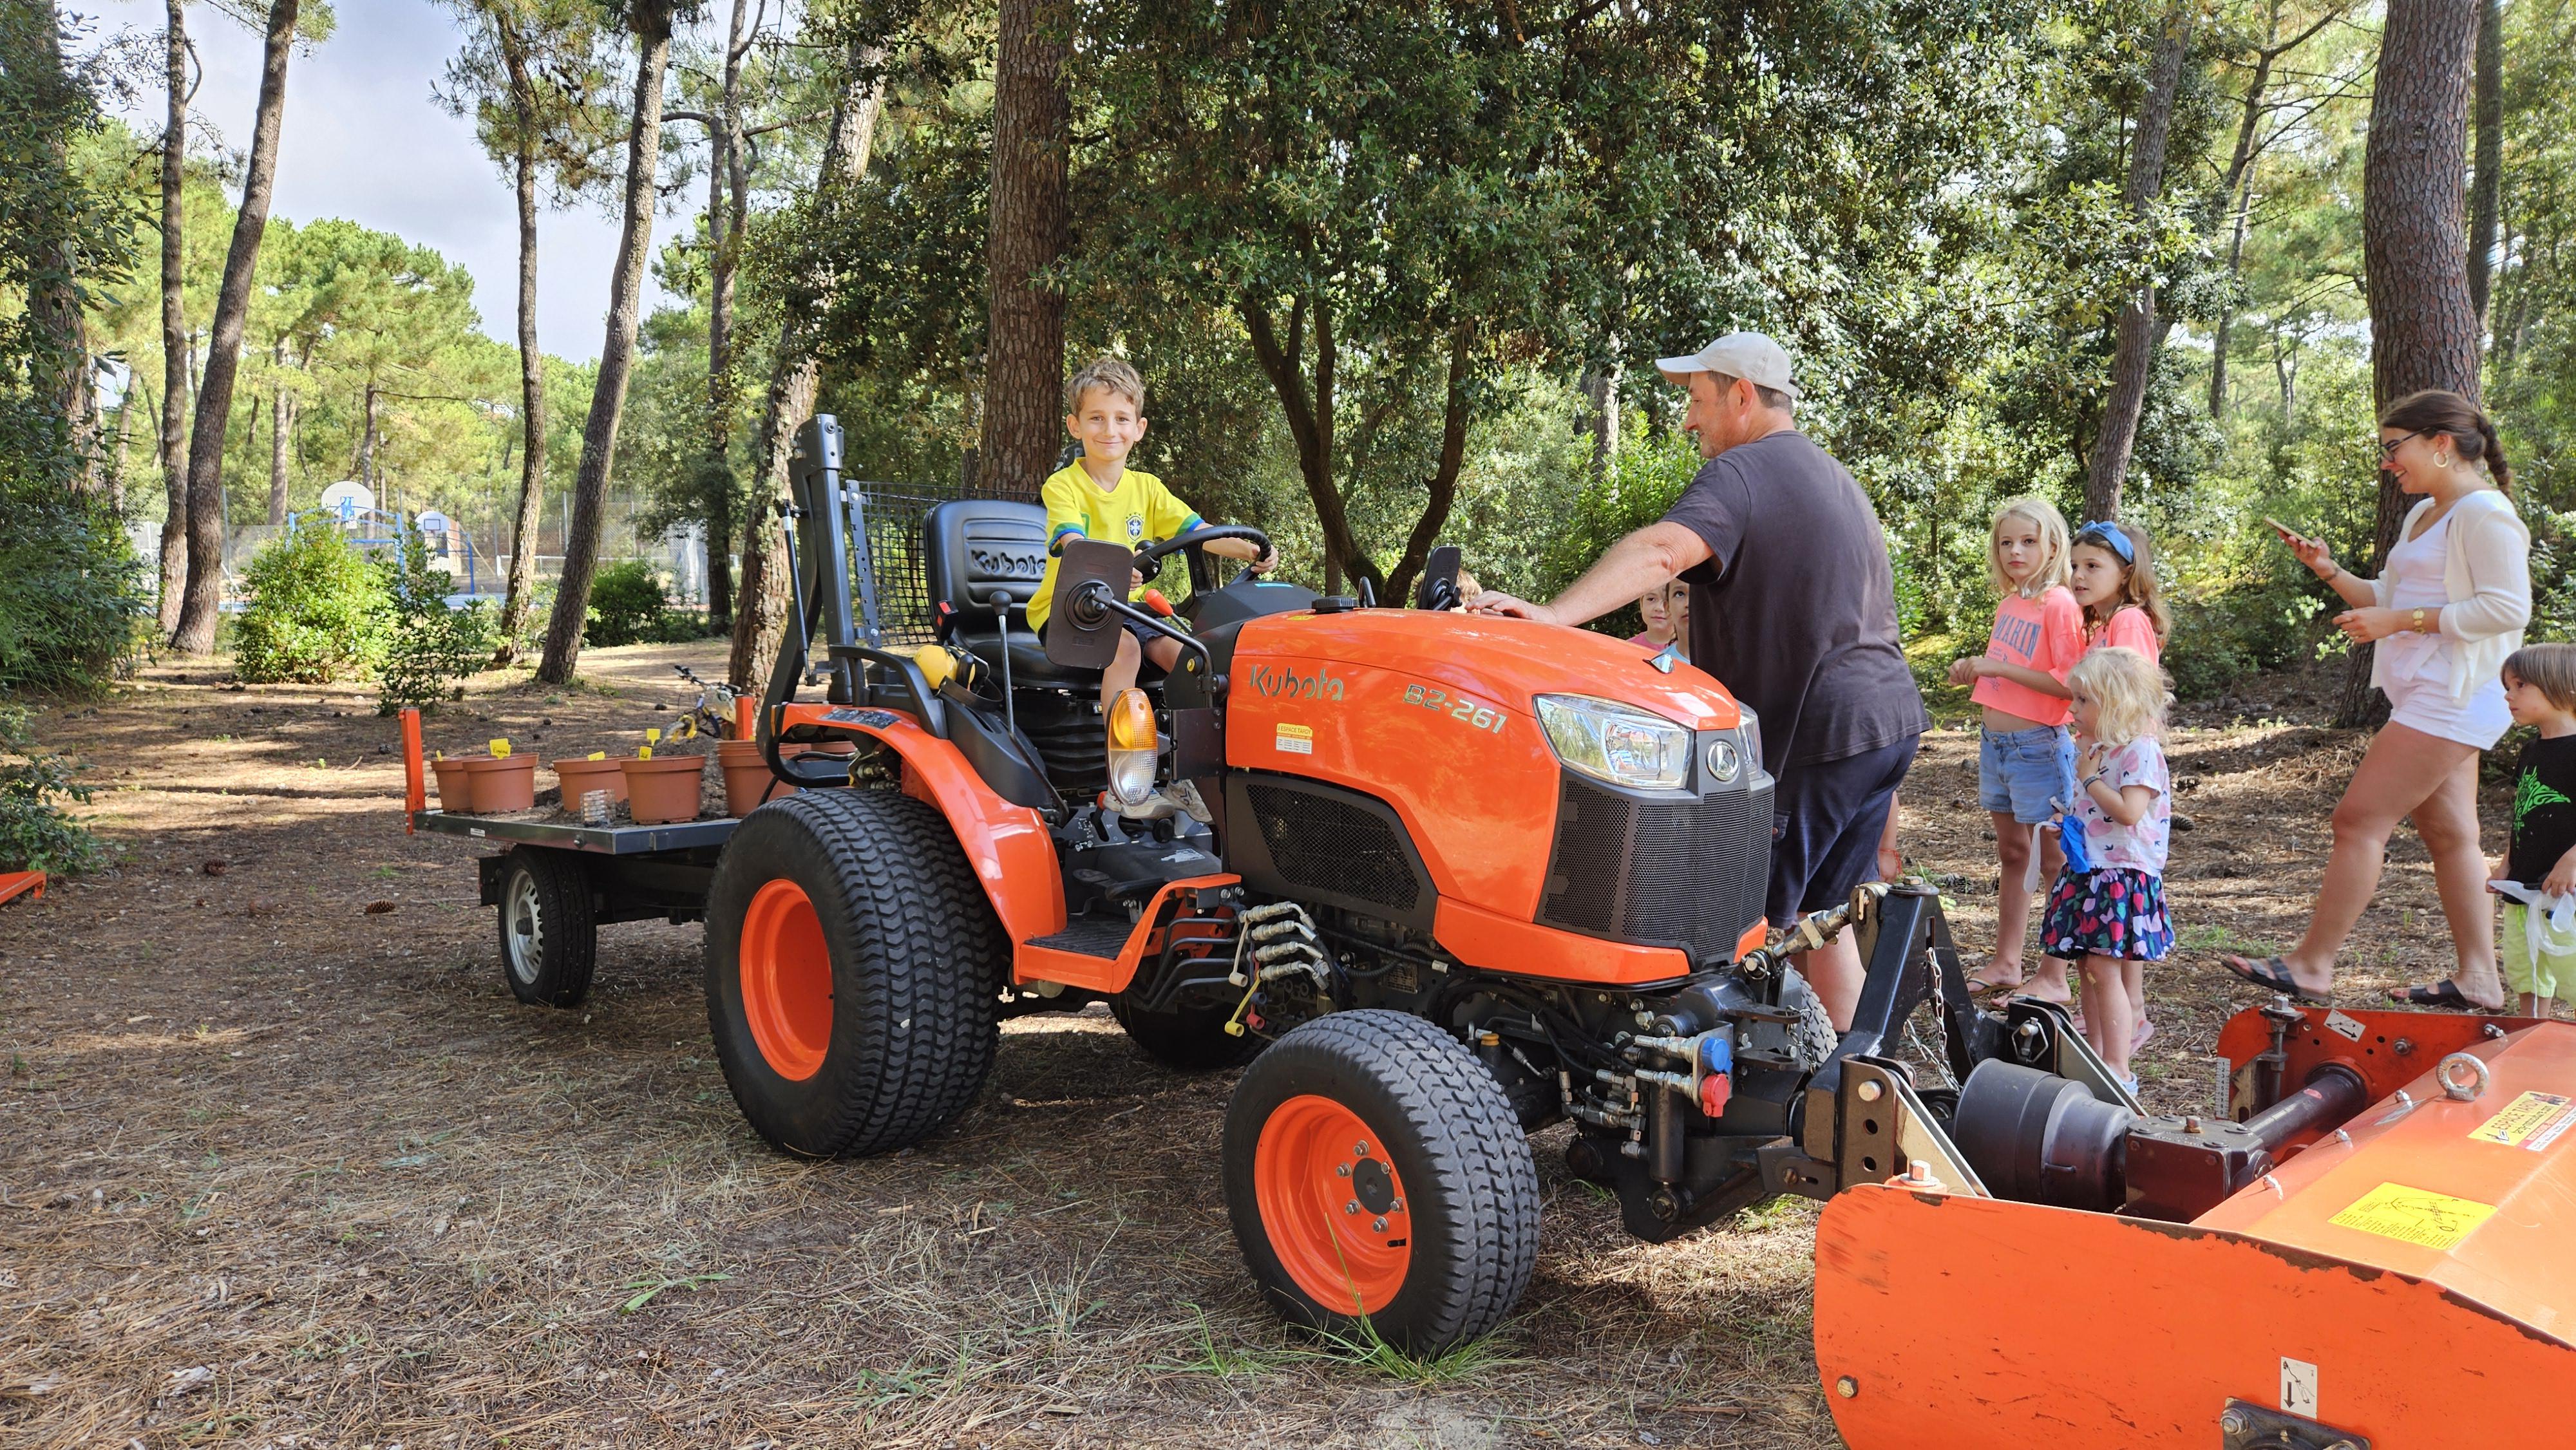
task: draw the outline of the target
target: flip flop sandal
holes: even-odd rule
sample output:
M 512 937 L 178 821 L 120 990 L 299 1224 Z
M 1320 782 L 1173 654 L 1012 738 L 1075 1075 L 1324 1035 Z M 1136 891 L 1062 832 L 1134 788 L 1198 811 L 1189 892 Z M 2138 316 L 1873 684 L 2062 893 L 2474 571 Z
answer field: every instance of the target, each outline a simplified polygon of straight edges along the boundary
M 2314 994 L 2299 986 L 2290 975 L 2283 959 L 2278 956 L 2266 957 L 2260 965 L 2251 964 L 2250 959 L 2239 956 L 2222 957 L 2222 965 L 2227 971 L 2245 981 L 2264 988 L 2289 995 L 2296 1001 L 2311 1005 L 2331 1005 L 2330 999 Z
M 2446 979 L 2429 987 L 2415 986 L 2391 990 L 2386 994 L 2391 1001 L 2412 1006 L 2485 1014 L 2501 1012 L 2503 1007 L 2490 1008 L 2479 1005 L 2461 993 L 2454 981 Z
M 1972 995 L 1983 996 L 1994 994 L 2016 992 L 2027 982 L 2027 976 L 2008 982 L 1999 982 L 1986 979 L 1979 975 L 1971 975 L 1965 979 L 1965 984 Z M 1988 968 L 1982 967 L 1978 970 L 1981 973 Z
M 2131 1050 L 2133 1054 L 2154 1037 L 2156 1030 L 2155 1026 L 2151 1020 L 2141 1019 L 2133 1031 Z

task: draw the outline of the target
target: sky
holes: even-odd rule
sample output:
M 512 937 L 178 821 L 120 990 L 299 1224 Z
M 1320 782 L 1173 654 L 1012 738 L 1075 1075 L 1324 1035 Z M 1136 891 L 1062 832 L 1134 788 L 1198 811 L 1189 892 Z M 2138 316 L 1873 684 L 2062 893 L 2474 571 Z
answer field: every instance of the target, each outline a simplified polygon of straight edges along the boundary
M 517 240 L 514 195 L 505 177 L 482 151 L 468 121 L 446 113 L 431 90 L 460 45 L 459 20 L 431 0 L 336 0 L 337 29 L 329 40 L 290 61 L 272 214 L 299 223 L 336 216 L 434 248 L 472 273 L 483 330 L 504 343 L 515 343 Z M 594 206 L 540 214 L 538 328 L 543 351 L 574 361 L 596 360 L 603 345 L 608 284 L 619 238 L 615 218 Z M 248 147 L 262 61 L 260 37 L 212 5 L 191 4 L 187 22 L 206 71 L 192 107 L 236 153 Z M 89 49 L 128 29 L 158 38 L 165 19 L 161 0 L 66 0 L 64 10 L 90 23 Z M 166 99 L 157 83 L 131 97 L 119 112 L 143 136 L 158 135 Z M 655 244 L 691 222 L 698 208 L 681 197 L 656 220 Z M 648 272 L 645 310 L 649 312 L 662 295 Z M 681 127 L 666 133 L 666 147 L 689 134 Z

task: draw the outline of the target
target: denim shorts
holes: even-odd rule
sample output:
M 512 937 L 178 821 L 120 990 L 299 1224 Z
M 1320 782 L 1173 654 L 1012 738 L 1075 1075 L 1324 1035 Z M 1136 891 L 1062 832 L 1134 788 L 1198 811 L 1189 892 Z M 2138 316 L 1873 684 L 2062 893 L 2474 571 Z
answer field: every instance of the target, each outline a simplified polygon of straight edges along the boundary
M 2037 727 L 2015 732 L 1982 731 L 1979 760 L 1979 794 L 1981 807 L 1991 812 L 2010 812 L 2017 823 L 2032 824 L 2047 822 L 2057 813 L 2051 799 L 2073 801 L 2075 749 L 2070 731 L 2062 727 Z

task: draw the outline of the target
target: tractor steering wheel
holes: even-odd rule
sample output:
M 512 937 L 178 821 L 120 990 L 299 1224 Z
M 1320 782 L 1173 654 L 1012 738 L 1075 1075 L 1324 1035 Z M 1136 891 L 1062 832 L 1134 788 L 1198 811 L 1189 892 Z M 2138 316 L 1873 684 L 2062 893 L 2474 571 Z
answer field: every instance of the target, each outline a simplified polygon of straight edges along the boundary
M 1216 540 L 1239 538 L 1255 542 L 1265 554 L 1273 551 L 1266 533 L 1255 527 L 1237 524 L 1205 527 L 1140 548 L 1135 553 L 1133 566 L 1149 583 L 1158 577 L 1164 559 L 1173 553 L 1186 549 L 1194 549 Z

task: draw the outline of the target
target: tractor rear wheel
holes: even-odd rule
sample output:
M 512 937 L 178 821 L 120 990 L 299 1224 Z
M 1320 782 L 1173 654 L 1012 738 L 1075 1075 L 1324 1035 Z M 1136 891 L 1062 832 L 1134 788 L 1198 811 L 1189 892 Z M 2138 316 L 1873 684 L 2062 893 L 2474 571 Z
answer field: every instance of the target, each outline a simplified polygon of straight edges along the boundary
M 1372 1333 L 1410 1353 L 1432 1355 L 1491 1332 L 1528 1284 L 1538 1244 L 1538 1187 L 1532 1154 L 1515 1115 L 1488 1070 L 1455 1039 L 1427 1021 L 1398 1011 L 1335 1012 L 1292 1030 L 1253 1062 L 1232 1097 L 1224 1135 L 1223 1172 L 1232 1226 L 1248 1265 L 1268 1298 L 1292 1321 L 1337 1334 Z
M 498 909 L 500 957 L 507 985 L 520 1002 L 559 1008 L 576 1007 L 588 996 L 595 966 L 596 930 L 590 881 L 578 862 L 562 851 L 522 845 L 509 851 L 502 873 L 501 898 Z
M 1162 1065 L 1183 1072 L 1209 1071 L 1240 1065 L 1260 1049 L 1263 1040 L 1246 1031 L 1242 1036 L 1228 1036 L 1223 1029 L 1233 1013 L 1232 1004 L 1222 1001 L 1209 1005 L 1151 1013 L 1131 1009 L 1122 997 L 1110 998 L 1111 1011 L 1140 1051 Z
M 998 1039 L 997 996 L 1008 961 L 1007 940 L 948 823 L 926 802 L 887 790 L 833 789 L 800 792 L 762 806 L 744 818 L 723 849 L 708 901 L 705 984 L 711 1032 L 728 1085 L 749 1124 L 776 1147 L 811 1156 L 864 1156 L 908 1147 L 944 1127 L 968 1107 L 990 1072 Z

